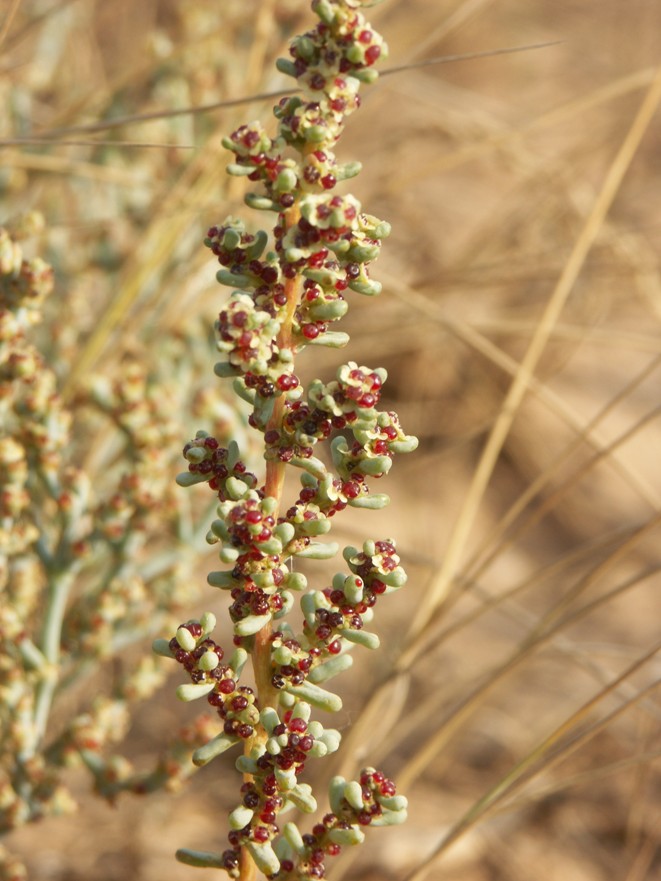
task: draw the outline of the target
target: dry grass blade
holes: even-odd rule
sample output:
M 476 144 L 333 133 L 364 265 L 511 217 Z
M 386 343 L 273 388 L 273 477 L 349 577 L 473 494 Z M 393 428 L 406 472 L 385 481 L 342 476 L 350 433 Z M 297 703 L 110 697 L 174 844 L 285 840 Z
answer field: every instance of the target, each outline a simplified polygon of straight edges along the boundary
M 593 455 L 564 480 L 515 530 L 510 528 L 531 502 L 549 482 L 559 469 L 585 441 L 585 439 L 616 404 L 630 393 L 637 384 L 652 373 L 660 363 L 660 359 L 655 359 L 635 380 L 592 419 L 585 429 L 526 489 L 505 514 L 465 568 L 467 579 L 479 579 L 494 559 L 526 531 L 530 529 L 550 512 L 570 490 L 604 459 L 610 458 L 615 450 L 637 434 L 643 427 L 656 419 L 661 413 L 661 408 L 656 407 L 628 428 L 620 435 Z M 650 488 L 644 497 L 653 503 L 653 509 L 658 510 L 661 505 L 661 500 L 655 499 L 654 489 Z M 491 545 L 491 552 L 486 552 Z
M 457 519 L 438 574 L 421 607 L 412 629 L 414 637 L 425 625 L 451 588 L 475 517 L 500 452 L 548 339 L 567 299 L 641 141 L 657 109 L 661 96 L 661 69 L 659 69 L 608 172 L 592 210 L 575 244 L 573 251 L 553 292 L 524 358 L 502 406 L 481 457 L 461 512 Z
M 405 877 L 404 881 L 421 881 L 439 857 L 455 842 L 479 821 L 487 816 L 510 794 L 526 783 L 534 776 L 577 749 L 621 714 L 656 689 L 660 684 L 658 679 L 640 690 L 636 695 L 596 722 L 582 730 L 574 731 L 605 697 L 612 693 L 620 684 L 628 679 L 658 653 L 661 648 L 660 640 L 596 695 L 583 705 L 521 760 L 516 766 L 481 798 L 456 822 L 429 856 Z
M 659 526 L 661 515 L 657 515 L 638 529 L 603 561 L 575 584 L 549 609 L 529 632 L 520 646 L 498 666 L 484 676 L 482 681 L 451 710 L 444 721 L 417 750 L 398 776 L 404 787 L 422 773 L 483 701 L 484 697 L 542 646 L 559 633 L 633 588 L 642 584 L 661 570 L 661 562 L 625 579 L 608 591 L 574 611 L 567 611 L 577 598 L 594 585 L 601 576 L 609 572 L 617 561 L 625 557 Z M 406 655 L 407 664 L 413 664 L 415 657 L 412 652 Z

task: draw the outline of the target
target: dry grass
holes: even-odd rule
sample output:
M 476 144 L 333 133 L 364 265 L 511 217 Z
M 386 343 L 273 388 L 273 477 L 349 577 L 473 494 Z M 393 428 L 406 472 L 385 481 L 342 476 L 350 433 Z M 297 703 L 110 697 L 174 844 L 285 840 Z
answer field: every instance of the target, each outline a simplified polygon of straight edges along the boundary
M 407 429 L 421 436 L 421 450 L 390 477 L 391 509 L 354 520 L 357 533 L 396 535 L 411 577 L 408 587 L 382 609 L 380 668 L 360 666 L 348 689 L 343 769 L 373 757 L 398 779 L 413 805 L 407 826 L 371 836 L 371 846 L 338 862 L 333 878 L 460 881 L 652 881 L 661 871 L 659 741 L 661 502 L 659 395 L 661 295 L 658 254 L 661 8 L 651 0 L 500 0 L 389 1 L 371 12 L 397 64 L 448 54 L 560 39 L 561 45 L 508 56 L 416 69 L 383 78 L 350 124 L 341 152 L 366 164 L 354 190 L 369 210 L 394 224 L 377 273 L 387 288 L 380 301 L 352 304 L 350 358 L 391 369 L 390 393 Z M 48 335 L 68 393 L 90 369 L 111 372 L 126 351 L 144 358 L 192 314 L 212 314 L 222 294 L 200 240 L 204 227 L 241 207 L 241 190 L 225 180 L 220 135 L 248 117 L 268 116 L 269 101 L 103 128 L 84 128 L 103 119 L 195 106 L 281 88 L 271 63 L 309 16 L 304 0 L 183 4 L 173 0 L 36 2 L 18 0 L 3 9 L 0 136 L 4 141 L 0 177 L 6 214 L 39 207 L 50 224 L 42 243 L 58 270 L 58 298 Z M 177 796 L 120 802 L 115 811 L 87 797 L 80 815 L 13 833 L 9 845 L 27 852 L 35 880 L 187 879 L 196 873 L 173 863 L 174 845 L 222 847 L 223 812 L 234 796 L 216 763 Z M 137 758 L 158 751 L 167 732 L 190 714 L 167 691 L 136 720 L 132 747 Z M 15 144 L 41 132 L 49 144 Z M 337 527 L 355 542 L 349 518 Z M 315 366 L 332 371 L 332 352 Z M 184 441 L 197 426 L 181 425 Z

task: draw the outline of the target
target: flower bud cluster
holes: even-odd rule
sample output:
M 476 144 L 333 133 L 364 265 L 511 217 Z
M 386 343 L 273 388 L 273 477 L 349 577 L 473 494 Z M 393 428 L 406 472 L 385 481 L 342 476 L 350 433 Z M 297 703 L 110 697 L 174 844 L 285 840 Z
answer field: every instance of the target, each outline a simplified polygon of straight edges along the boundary
M 235 393 L 251 405 L 249 425 L 264 435 L 265 482 L 245 467 L 236 442 L 225 447 L 203 430 L 183 448 L 188 470 L 176 478 L 181 487 L 207 482 L 220 502 L 206 540 L 219 546 L 219 559 L 228 568 L 208 574 L 209 584 L 229 592 L 234 653 L 228 663 L 211 635 L 212 615 L 182 624 L 169 640 L 157 640 L 154 650 L 181 663 L 190 681 L 177 690 L 183 701 L 203 696 L 217 711 L 224 729 L 193 754 L 193 761 L 201 766 L 236 744 L 244 745 L 236 766 L 244 776 L 240 805 L 229 814 L 229 848 L 221 854 L 181 850 L 177 857 L 187 864 L 224 868 L 232 878 L 243 878 L 251 861 L 269 880 L 294 881 L 325 878 L 325 858 L 363 840 L 363 827 L 394 824 L 406 818 L 406 802 L 383 774 L 368 767 L 357 782 L 335 777 L 330 790 L 331 812 L 305 836 L 292 822 L 280 829 L 279 814 L 292 806 L 306 813 L 316 810 L 316 800 L 302 779 L 308 758 L 326 755 L 339 747 L 340 733 L 311 718 L 313 708 L 338 712 L 343 701 L 324 685 L 352 665 L 354 646 L 377 649 L 379 637 L 369 629 L 379 597 L 396 591 L 407 581 L 393 539 L 367 540 L 361 549 L 345 547 L 346 571 L 336 573 L 328 587 L 315 590 L 294 566 L 297 559 L 330 559 L 339 546 L 320 539 L 330 531 L 333 517 L 348 506 L 376 509 L 388 504 L 388 496 L 371 492 L 368 481 L 388 474 L 395 454 L 414 451 L 418 441 L 402 431 L 396 412 L 378 410 L 387 371 L 347 362 L 328 383 L 316 378 L 305 389 L 295 371 L 296 357 L 309 345 L 344 346 L 349 336 L 331 327 L 347 313 L 349 292 L 375 296 L 382 288 L 369 274 L 390 225 L 364 213 L 355 196 L 337 193 L 336 184 L 359 173 L 359 163 L 338 164 L 333 151 L 347 116 L 359 106 L 359 84 L 375 80 L 374 62 L 386 55 L 385 43 L 359 12 L 363 0 L 313 0 L 319 24 L 291 44 L 290 57 L 277 67 L 298 80 L 299 94 L 282 99 L 273 111 L 279 127 L 272 138 L 258 121 L 240 126 L 223 143 L 235 156 L 228 173 L 245 177 L 259 188 L 245 197 L 249 207 L 276 212 L 272 234 L 250 231 L 234 216 L 209 228 L 205 242 L 220 263 L 217 280 L 233 289 L 215 324 L 217 347 L 225 359 L 214 368 L 219 377 L 232 379 Z M 297 467 L 302 487 L 292 504 L 282 504 L 286 465 Z M 248 657 L 252 657 L 256 688 L 240 686 L 239 677 Z M 286 620 L 298 605 L 303 621 L 298 627 Z M 314 455 L 325 441 L 328 455 Z

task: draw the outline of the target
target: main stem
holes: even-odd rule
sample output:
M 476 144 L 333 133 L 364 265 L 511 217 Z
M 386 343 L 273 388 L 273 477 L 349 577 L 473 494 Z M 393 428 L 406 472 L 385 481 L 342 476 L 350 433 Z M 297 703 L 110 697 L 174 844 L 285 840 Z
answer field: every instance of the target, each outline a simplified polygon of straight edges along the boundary
M 256 685 L 258 706 L 262 709 L 268 706 L 278 709 L 278 692 L 272 684 L 271 659 L 271 638 L 273 630 L 271 622 L 266 625 L 260 629 L 255 636 L 252 658 L 253 671 Z M 276 342 L 279 349 L 290 349 L 292 345 L 292 329 L 296 308 L 300 300 L 302 285 L 302 277 L 298 275 L 292 279 L 286 279 L 285 288 L 287 303 L 284 316 Z M 273 516 L 277 520 L 281 505 L 285 474 L 286 464 L 277 458 L 266 461 L 265 496 L 273 498 L 277 502 Z M 240 876 L 239 881 L 253 881 L 256 877 L 256 866 L 246 849 L 242 846 L 241 851 Z M 276 398 L 272 414 L 264 431 L 281 428 L 285 410 L 285 396 L 281 395 Z M 245 753 L 248 754 L 256 742 L 265 742 L 268 735 L 260 724 L 256 729 L 255 734 L 245 745 Z M 300 216 L 298 205 L 294 205 L 285 215 L 285 224 L 287 228 L 297 224 Z

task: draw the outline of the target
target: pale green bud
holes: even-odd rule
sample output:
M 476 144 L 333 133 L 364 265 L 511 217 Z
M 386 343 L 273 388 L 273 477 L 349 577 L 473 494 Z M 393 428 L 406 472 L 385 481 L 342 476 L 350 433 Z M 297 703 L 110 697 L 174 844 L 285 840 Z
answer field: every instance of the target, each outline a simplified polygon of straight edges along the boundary
M 239 677 L 249 657 L 247 651 L 241 647 L 237 647 L 230 658 L 229 665 L 235 674 L 235 678 Z
M 285 577 L 284 582 L 289 590 L 300 591 L 307 589 L 307 578 L 302 573 L 296 572 L 291 572 Z
M 198 643 L 189 630 L 184 626 L 180 626 L 176 632 L 176 639 L 181 648 L 188 652 L 194 651 Z
M 362 795 L 362 788 L 358 781 L 349 781 L 344 788 L 344 797 L 351 807 L 360 812 L 364 807 L 364 803 Z
M 295 853 L 302 853 L 305 848 L 305 845 L 301 834 L 296 824 L 289 822 L 283 828 L 283 835 L 290 846 Z
M 220 661 L 217 653 L 212 650 L 207 650 L 198 661 L 198 666 L 203 670 L 208 672 L 215 669 L 219 665 Z
M 206 636 L 211 633 L 214 629 L 217 623 L 215 615 L 212 612 L 208 611 L 203 613 L 200 619 L 200 624 L 202 628 L 204 636 Z
M 271 707 L 265 707 L 260 714 L 260 719 L 261 723 L 268 733 L 270 734 L 277 725 L 281 723 L 277 711 Z
M 280 870 L 280 863 L 277 856 L 269 842 L 258 844 L 249 840 L 245 845 L 257 867 L 264 875 L 269 876 L 275 875 Z
M 287 793 L 287 799 L 291 802 L 300 810 L 306 813 L 314 813 L 317 809 L 317 803 L 312 793 L 311 787 L 307 784 L 303 783 L 299 783 Z
M 292 719 L 295 718 L 302 719 L 307 722 L 309 721 L 311 714 L 312 707 L 304 701 L 300 701 L 292 713 Z
M 229 827 L 234 830 L 238 830 L 248 825 L 251 821 L 254 815 L 254 811 L 242 805 L 235 809 L 229 814 L 228 821 Z
M 291 790 L 296 784 L 297 780 L 294 769 L 292 768 L 286 770 L 276 767 L 274 771 L 279 790 L 287 791 Z

